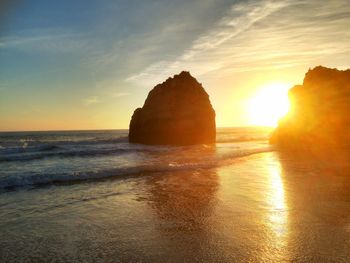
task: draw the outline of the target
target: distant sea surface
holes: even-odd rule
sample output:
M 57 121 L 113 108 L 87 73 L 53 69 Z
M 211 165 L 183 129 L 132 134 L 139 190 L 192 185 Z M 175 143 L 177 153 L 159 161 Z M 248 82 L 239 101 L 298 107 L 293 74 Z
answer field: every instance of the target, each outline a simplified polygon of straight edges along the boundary
M 343 155 L 333 152 L 328 159 L 319 159 L 297 153 L 280 152 L 268 144 L 269 128 L 222 128 L 217 130 L 217 143 L 212 145 L 172 146 L 151 146 L 127 143 L 127 130 L 39 132 L 0 132 L 0 262 L 350 262 L 350 167 L 348 155 Z

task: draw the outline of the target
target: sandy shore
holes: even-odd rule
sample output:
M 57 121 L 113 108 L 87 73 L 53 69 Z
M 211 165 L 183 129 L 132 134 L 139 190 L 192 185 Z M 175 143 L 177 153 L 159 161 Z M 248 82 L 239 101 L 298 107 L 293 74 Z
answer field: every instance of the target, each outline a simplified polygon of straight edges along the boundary
M 2 214 L 0 249 L 0 261 L 27 259 L 37 261 L 62 260 L 92 262 L 269 262 L 291 261 L 296 262 L 350 262 L 350 190 L 349 167 L 344 163 L 326 163 L 275 152 L 269 152 L 241 158 L 231 165 L 217 168 L 147 175 L 120 180 L 110 180 L 61 186 L 46 187 L 35 191 L 26 190 L 1 194 L 1 205 L 7 208 Z

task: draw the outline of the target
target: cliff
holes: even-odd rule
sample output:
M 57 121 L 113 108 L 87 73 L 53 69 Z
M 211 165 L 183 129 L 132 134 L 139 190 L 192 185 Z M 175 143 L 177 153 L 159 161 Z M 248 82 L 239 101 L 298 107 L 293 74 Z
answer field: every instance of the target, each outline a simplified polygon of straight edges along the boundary
M 291 111 L 280 121 L 278 126 L 271 136 L 270 143 L 295 148 L 322 146 L 341 146 L 350 139 L 350 70 L 341 71 L 341 70 L 327 68 L 319 66 L 307 72 L 302 85 L 294 86 L 289 93 L 289 97 L 291 104 Z
M 142 108 L 138 108 L 134 112 L 129 125 L 129 142 L 135 143 L 152 144 L 185 145 L 207 143 L 215 143 L 216 135 L 215 112 L 210 102 L 208 95 L 200 83 L 187 72 L 184 71 L 179 74 L 154 87 L 149 93 Z

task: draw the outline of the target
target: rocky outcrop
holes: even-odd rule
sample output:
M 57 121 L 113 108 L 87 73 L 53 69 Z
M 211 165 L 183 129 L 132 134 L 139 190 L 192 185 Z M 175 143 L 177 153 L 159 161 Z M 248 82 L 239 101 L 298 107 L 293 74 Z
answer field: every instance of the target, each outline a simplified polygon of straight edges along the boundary
M 289 95 L 291 106 L 290 112 L 280 121 L 278 126 L 270 138 L 271 143 L 294 148 L 329 146 L 340 146 L 346 142 L 350 141 L 350 70 L 342 71 L 319 66 L 307 72 L 302 85 L 295 86 L 290 90 Z
M 216 136 L 215 112 L 210 102 L 208 95 L 200 83 L 187 72 L 184 71 L 179 74 L 154 87 L 149 93 L 143 107 L 135 110 L 131 119 L 129 129 L 129 142 L 135 143 L 152 144 L 183 145 L 209 143 L 214 143 Z

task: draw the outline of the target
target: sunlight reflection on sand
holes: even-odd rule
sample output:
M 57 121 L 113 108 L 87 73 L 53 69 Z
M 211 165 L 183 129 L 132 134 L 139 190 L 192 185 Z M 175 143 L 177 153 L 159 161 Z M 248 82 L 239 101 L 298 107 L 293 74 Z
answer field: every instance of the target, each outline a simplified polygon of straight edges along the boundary
M 24 211 L 31 207 L 37 208 L 20 224 L 16 223 L 15 227 L 1 228 L 4 237 L 12 237 L 5 246 L 0 246 L 4 260 L 15 256 L 21 260 L 34 251 L 43 259 L 65 259 L 67 254 L 77 261 L 86 262 L 99 256 L 103 259 L 113 259 L 123 262 L 337 262 L 348 262 L 350 257 L 349 247 L 350 197 L 349 165 L 308 159 L 303 156 L 299 157 L 288 153 L 270 152 L 241 158 L 231 165 L 218 167 L 214 169 L 203 169 L 151 174 L 120 180 L 99 181 L 91 183 L 42 188 L 38 191 L 23 191 L 5 196 L 1 202 L 11 204 L 17 212 L 19 207 Z M 8 218 L 2 217 L 3 222 L 7 222 L 10 227 L 13 222 L 20 222 L 16 213 L 7 213 Z M 45 242 L 38 244 L 34 233 L 46 235 Z M 50 221 L 42 215 L 47 212 Z M 29 242 L 21 243 L 22 238 Z M 21 237 L 15 234 L 21 231 Z M 57 196 L 65 197 L 57 200 Z M 58 238 L 63 242 L 55 242 Z M 18 253 L 13 255 L 11 251 Z
M 269 219 L 272 223 L 271 226 L 276 235 L 280 238 L 284 238 L 287 233 L 288 214 L 288 210 L 285 198 L 285 192 L 283 182 L 281 176 L 282 176 L 282 172 L 279 160 L 274 160 L 276 156 L 269 155 L 265 155 L 267 165 L 266 166 L 267 171 L 269 178 L 269 188 L 270 186 L 268 197 L 268 201 L 271 205 L 271 210 L 274 211 L 269 214 Z

